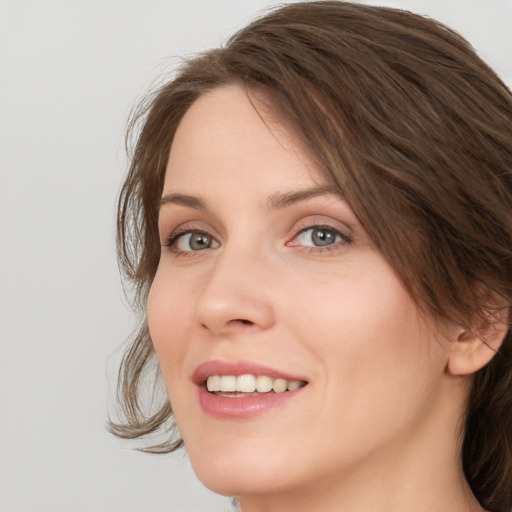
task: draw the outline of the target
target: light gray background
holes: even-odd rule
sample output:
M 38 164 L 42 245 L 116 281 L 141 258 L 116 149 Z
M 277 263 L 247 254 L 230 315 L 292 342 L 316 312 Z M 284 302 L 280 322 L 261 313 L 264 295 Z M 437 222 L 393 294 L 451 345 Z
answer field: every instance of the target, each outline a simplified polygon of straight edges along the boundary
M 178 57 L 218 44 L 266 6 L 276 3 L 263 0 L 207 0 L 186 2 L 169 0 L 0 0 L 0 473 L 0 510 L 5 512 L 136 511 L 218 512 L 231 510 L 227 499 L 210 494 L 195 479 L 184 456 L 162 457 L 140 454 L 105 432 L 108 396 L 112 400 L 113 377 L 120 354 L 118 348 L 134 324 L 124 304 L 115 261 L 114 241 L 114 203 L 126 165 L 123 144 L 123 132 L 129 109 L 150 84 L 179 61 Z M 512 0 L 404 0 L 367 2 L 398 6 L 437 17 L 463 33 L 508 83 L 512 84 Z

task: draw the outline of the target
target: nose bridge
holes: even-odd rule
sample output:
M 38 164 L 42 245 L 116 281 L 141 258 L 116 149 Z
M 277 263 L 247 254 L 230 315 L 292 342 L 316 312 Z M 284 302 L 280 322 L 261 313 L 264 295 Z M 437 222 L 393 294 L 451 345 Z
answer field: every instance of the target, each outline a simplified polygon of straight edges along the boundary
M 240 329 L 267 329 L 274 323 L 274 314 L 271 302 L 264 286 L 266 270 L 266 266 L 262 251 L 228 244 L 219 251 L 196 303 L 196 319 L 202 326 L 210 331 L 223 333 Z

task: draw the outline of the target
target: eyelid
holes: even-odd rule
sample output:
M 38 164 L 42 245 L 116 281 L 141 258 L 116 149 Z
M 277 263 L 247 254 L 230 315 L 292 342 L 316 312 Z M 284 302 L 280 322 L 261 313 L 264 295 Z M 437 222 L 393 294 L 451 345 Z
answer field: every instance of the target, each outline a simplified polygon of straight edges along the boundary
M 324 228 L 333 230 L 338 232 L 345 237 L 352 237 L 353 232 L 353 228 L 348 224 L 324 215 L 311 215 L 298 221 L 293 227 L 291 231 L 296 235 L 308 229 L 317 228 Z
M 188 220 L 178 217 L 170 217 L 159 223 L 160 238 L 162 245 L 165 245 L 166 241 L 170 239 L 174 236 L 177 236 L 191 231 L 195 231 L 205 233 L 215 238 L 218 238 L 218 232 L 212 228 L 210 224 L 199 219 Z
M 326 220 L 323 216 L 321 219 L 317 218 L 312 218 L 309 220 L 304 220 L 294 228 L 294 235 L 286 244 L 287 246 L 294 247 L 302 247 L 314 251 L 331 250 L 353 242 L 352 231 L 348 226 L 341 227 L 339 222 L 332 220 Z M 334 232 L 340 236 L 341 240 L 325 246 L 303 245 L 297 242 L 300 236 L 306 232 L 315 229 L 319 230 L 324 229 Z
M 314 251 L 332 250 L 345 245 L 353 241 L 352 235 L 353 231 L 351 227 L 342 222 L 323 215 L 312 215 L 298 221 L 292 229 L 292 234 L 285 243 L 285 246 L 292 247 L 300 247 Z M 215 245 L 204 249 L 216 248 L 220 246 L 220 237 L 216 231 L 210 224 L 200 221 L 188 221 L 178 225 L 175 229 L 170 230 L 170 235 L 161 234 L 161 245 L 170 249 L 177 253 L 198 253 L 202 250 L 180 250 L 174 247 L 177 240 L 181 237 L 192 233 L 203 234 L 211 238 Z M 327 245 L 310 245 L 299 242 L 298 238 L 307 231 L 315 229 L 325 229 L 336 233 L 341 239 Z
M 202 230 L 194 229 L 186 229 L 182 231 L 175 231 L 170 234 L 166 242 L 161 245 L 170 246 L 178 240 L 188 235 L 196 234 L 205 235 L 212 238 L 218 244 L 214 236 L 206 231 Z
M 212 238 L 216 243 L 220 245 L 218 233 L 207 223 L 199 221 L 188 221 L 177 225 L 177 227 L 170 229 L 161 229 L 162 232 L 160 236 L 161 240 L 161 246 L 170 248 L 180 237 L 190 233 L 197 233 L 206 235 Z M 199 251 L 189 251 L 192 252 L 201 252 Z M 171 234 L 165 234 L 169 232 Z

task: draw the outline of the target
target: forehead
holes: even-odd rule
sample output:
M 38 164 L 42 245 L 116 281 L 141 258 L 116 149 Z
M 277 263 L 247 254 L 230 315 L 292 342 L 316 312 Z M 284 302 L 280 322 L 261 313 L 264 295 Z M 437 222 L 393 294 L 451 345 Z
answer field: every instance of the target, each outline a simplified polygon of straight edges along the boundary
M 290 179 L 297 185 L 323 184 L 327 181 L 314 164 L 298 137 L 274 115 L 271 104 L 263 96 L 250 93 L 240 86 L 231 85 L 215 89 L 203 95 L 189 108 L 179 125 L 172 143 L 166 174 L 164 189 L 180 187 L 185 183 L 192 185 L 197 181 L 221 180 L 224 175 L 231 173 L 231 178 L 265 181 L 271 177 L 276 185 L 281 176 L 284 185 L 290 185 Z

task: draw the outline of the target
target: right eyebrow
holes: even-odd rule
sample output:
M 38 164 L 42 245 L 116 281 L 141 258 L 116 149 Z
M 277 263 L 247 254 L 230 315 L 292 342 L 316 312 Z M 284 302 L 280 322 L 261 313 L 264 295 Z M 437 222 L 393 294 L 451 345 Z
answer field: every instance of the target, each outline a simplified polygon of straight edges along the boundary
M 200 199 L 194 196 L 184 194 L 174 193 L 163 195 L 160 201 L 160 207 L 167 204 L 175 204 L 192 208 L 201 210 L 205 210 L 206 206 L 204 202 Z
M 267 200 L 267 208 L 272 211 L 282 209 L 303 201 L 305 201 L 311 198 L 324 195 L 334 195 L 342 197 L 338 189 L 331 185 L 327 185 L 323 186 L 319 186 L 306 189 L 282 193 L 283 194 L 272 194 Z

